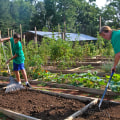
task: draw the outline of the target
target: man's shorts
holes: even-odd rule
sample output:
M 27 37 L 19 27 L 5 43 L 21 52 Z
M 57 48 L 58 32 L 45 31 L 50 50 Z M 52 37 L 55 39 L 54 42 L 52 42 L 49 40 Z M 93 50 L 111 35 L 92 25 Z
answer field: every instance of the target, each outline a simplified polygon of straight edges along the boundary
M 24 64 L 25 63 L 17 64 L 13 62 L 13 71 L 17 71 L 25 69 Z

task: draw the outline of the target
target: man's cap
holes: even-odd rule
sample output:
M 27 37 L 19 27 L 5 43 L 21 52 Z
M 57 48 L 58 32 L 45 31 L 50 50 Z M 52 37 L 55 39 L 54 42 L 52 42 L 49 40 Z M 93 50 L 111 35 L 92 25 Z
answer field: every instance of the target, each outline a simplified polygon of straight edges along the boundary
M 113 30 L 108 26 L 105 26 L 101 27 L 101 28 L 99 32 L 100 35 L 103 31 L 106 31 Z

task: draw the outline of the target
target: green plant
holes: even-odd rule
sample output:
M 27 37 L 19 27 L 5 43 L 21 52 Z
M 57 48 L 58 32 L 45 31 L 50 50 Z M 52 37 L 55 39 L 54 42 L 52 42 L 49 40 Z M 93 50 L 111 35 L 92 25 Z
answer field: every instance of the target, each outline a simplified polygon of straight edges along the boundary
M 114 74 L 110 83 L 110 89 L 115 92 L 120 92 L 120 75 L 118 74 Z M 107 75 L 106 74 L 106 79 L 109 79 L 111 77 Z
M 8 76 L 8 73 L 7 72 L 3 72 L 2 75 L 4 76 Z
M 110 73 L 112 66 L 112 64 L 108 62 L 108 63 L 103 64 L 101 68 L 103 68 L 101 69 L 107 73 Z
M 78 69 L 84 69 L 82 70 L 87 69 L 93 69 L 94 67 L 90 64 L 86 66 L 83 66 L 83 65 Z
M 41 84 L 37 84 L 37 86 L 46 86 L 47 84 L 42 82 Z

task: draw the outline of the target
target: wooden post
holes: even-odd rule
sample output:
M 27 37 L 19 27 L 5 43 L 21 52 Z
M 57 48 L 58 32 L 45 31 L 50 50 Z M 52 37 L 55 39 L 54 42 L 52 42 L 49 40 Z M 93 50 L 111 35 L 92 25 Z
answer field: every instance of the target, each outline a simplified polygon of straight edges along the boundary
M 9 33 L 9 27 L 8 30 L 8 38 L 10 36 Z
M 65 40 L 64 37 L 65 39 L 64 34 L 64 32 L 61 32 L 61 36 L 63 37 L 60 37 L 64 40 Z
M 37 31 L 35 26 L 35 38 L 34 39 L 36 45 L 37 43 Z
M 64 20 L 64 39 L 65 41 L 66 29 L 66 22 Z
M 0 40 L 1 38 L 1 30 L 0 32 Z
M 25 46 L 25 34 L 24 33 L 23 38 L 24 42 L 23 40 L 24 44 Z
M 13 36 L 12 33 L 12 29 L 11 32 L 11 38 Z
M 12 53 L 11 44 L 9 40 L 10 52 L 11 50 L 11 55 L 12 57 Z M 8 30 L 8 37 L 10 37 L 9 32 L 9 27 Z M 12 37 L 12 32 L 11 35 Z
M 21 40 L 21 44 L 22 42 L 22 25 L 20 23 L 20 30 Z
M 101 17 L 100 15 L 99 22 L 99 31 L 101 28 Z
M 14 31 L 13 29 L 13 36 L 15 32 Z
M 58 37 L 60 34 L 60 24 L 58 24 Z

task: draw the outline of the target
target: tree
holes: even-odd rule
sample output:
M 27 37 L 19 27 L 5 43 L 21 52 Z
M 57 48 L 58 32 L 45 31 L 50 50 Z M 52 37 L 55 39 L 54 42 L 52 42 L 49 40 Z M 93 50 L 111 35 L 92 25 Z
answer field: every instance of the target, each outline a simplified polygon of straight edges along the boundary
M 102 24 L 104 25 L 108 25 L 112 27 L 113 28 L 118 28 L 120 25 L 120 21 L 119 23 L 120 19 L 120 11 L 119 13 L 120 9 L 120 4 L 119 0 L 111 0 L 111 2 L 103 8 L 101 15 L 102 17 Z
M 16 30 L 19 31 L 19 25 L 22 24 L 23 28 L 23 32 L 25 32 L 25 31 L 30 29 L 30 21 L 34 8 L 34 6 L 29 3 L 31 2 L 26 2 L 23 0 L 13 0 L 15 1 L 11 1 L 10 13 L 13 19 L 12 24 L 11 24 L 14 29 L 18 29 Z
M 95 2 L 97 1 L 95 0 L 89 0 L 90 3 Z
M 62 29 L 64 32 L 64 26 L 66 22 L 66 30 L 69 31 L 73 32 L 74 31 L 75 15 L 75 9 L 76 9 L 74 5 L 74 0 L 69 1 L 67 0 L 44 0 L 44 3 L 42 2 L 37 3 L 36 8 L 36 13 L 35 13 L 33 18 L 32 19 L 31 23 L 35 26 L 37 25 L 38 29 L 43 29 L 41 28 L 47 27 L 49 31 L 58 31 L 58 24 L 59 24 L 61 28 L 59 29 Z
M 88 34 L 94 36 L 98 35 L 97 34 L 98 29 L 99 31 L 99 23 L 100 9 L 94 4 L 91 5 L 83 0 L 84 1 L 81 1 L 77 7 L 77 12 L 76 10 L 77 15 L 76 18 L 77 18 L 76 20 L 77 32 Z
M 7 33 L 7 28 L 10 27 L 12 19 L 9 12 L 10 4 L 9 5 L 9 0 L 1 0 L 0 3 L 0 31 L 1 29 L 3 36 L 5 33 L 6 31 Z
M 30 28 L 33 29 L 34 29 L 35 25 L 36 26 L 38 30 L 42 30 L 46 23 L 46 17 L 45 19 L 46 13 L 46 9 L 45 11 L 44 3 L 42 2 L 38 2 L 36 5 L 34 14 L 33 15 L 30 22 Z
M 57 0 L 57 13 L 59 16 L 59 23 L 61 26 L 62 31 L 64 29 L 65 29 L 69 32 L 75 32 L 75 26 L 74 28 L 75 23 L 76 9 L 76 2 L 78 2 L 78 0 L 75 1 L 73 0 L 68 1 L 70 0 Z

